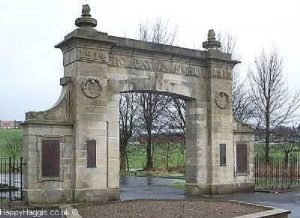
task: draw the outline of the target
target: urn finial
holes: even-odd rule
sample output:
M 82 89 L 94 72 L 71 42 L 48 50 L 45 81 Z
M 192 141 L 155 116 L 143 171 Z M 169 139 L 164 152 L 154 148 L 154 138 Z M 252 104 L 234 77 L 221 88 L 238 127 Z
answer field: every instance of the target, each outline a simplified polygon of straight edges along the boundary
M 210 49 L 220 49 L 221 45 L 221 44 L 217 39 L 216 41 L 215 32 L 213 29 L 210 29 L 208 32 L 208 37 L 207 41 L 203 42 L 202 46 L 204 46 L 202 47 L 209 50 Z
M 90 6 L 87 4 L 83 5 L 82 6 L 82 12 L 81 17 L 77 18 L 75 21 L 75 25 L 78 27 L 96 27 L 97 25 L 97 20 L 91 17 L 90 10 L 91 12 Z

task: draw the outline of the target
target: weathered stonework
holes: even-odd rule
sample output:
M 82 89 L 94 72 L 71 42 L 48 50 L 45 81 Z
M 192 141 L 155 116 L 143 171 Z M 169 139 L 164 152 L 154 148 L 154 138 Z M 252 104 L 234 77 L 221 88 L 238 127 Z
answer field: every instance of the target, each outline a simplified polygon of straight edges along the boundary
M 26 163 L 24 182 L 26 200 L 30 203 L 89 202 L 97 201 L 116 200 L 120 197 L 119 184 L 119 124 L 118 113 L 119 109 L 118 100 L 120 92 L 131 91 L 154 91 L 179 96 L 186 100 L 187 105 L 186 120 L 187 126 L 186 149 L 187 160 L 186 165 L 186 193 L 193 195 L 230 193 L 242 190 L 253 190 L 252 135 L 248 128 L 239 126 L 233 121 L 231 104 L 232 70 L 237 61 L 232 60 L 230 55 L 218 51 L 219 44 L 214 37 L 214 32 L 210 29 L 208 42 L 204 44 L 205 51 L 194 50 L 111 36 L 93 29 L 98 22 L 89 15 L 90 8 L 85 6 L 81 18 L 76 20 L 76 24 L 79 28 L 67 35 L 64 40 L 55 47 L 62 50 L 63 55 L 64 77 L 60 80 L 63 90 L 58 102 L 49 110 L 40 112 L 28 112 L 23 126 L 25 147 L 24 152 Z M 41 147 L 43 139 L 50 138 L 59 139 L 60 151 L 60 175 L 55 178 L 42 178 L 41 173 Z M 245 175 L 238 175 L 234 172 L 236 167 L 235 146 L 240 141 L 249 147 L 249 172 Z M 96 140 L 96 167 L 87 168 L 87 140 Z M 226 144 L 226 165 L 220 165 L 219 144 Z

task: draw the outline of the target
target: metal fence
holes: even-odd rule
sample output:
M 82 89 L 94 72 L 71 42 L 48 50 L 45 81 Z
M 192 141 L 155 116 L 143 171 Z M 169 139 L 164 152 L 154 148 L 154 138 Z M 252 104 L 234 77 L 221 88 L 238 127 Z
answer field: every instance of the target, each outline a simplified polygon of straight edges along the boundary
M 264 157 L 256 156 L 255 158 L 254 171 L 255 179 L 255 183 L 256 189 L 264 188 L 267 189 L 288 189 L 300 186 L 300 169 L 299 156 L 290 156 L 287 161 L 284 157 L 270 157 L 269 162 L 270 163 L 266 163 L 266 162 Z
M 22 167 L 23 163 L 22 162 L 22 157 L 18 158 L 6 157 L 0 157 L 0 201 L 5 201 L 10 200 L 8 201 L 22 200 L 23 196 L 22 195 L 23 179 L 22 174 L 23 176 Z

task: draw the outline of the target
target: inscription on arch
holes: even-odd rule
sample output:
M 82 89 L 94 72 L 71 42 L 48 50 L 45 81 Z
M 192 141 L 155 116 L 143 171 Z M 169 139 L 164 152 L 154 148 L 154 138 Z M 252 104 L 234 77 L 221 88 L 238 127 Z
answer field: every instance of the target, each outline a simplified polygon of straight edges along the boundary
M 157 60 L 148 58 L 142 58 L 138 57 L 121 55 L 117 54 L 108 54 L 107 52 L 99 50 L 87 48 L 79 48 L 79 60 L 94 61 L 98 62 L 105 63 L 111 66 L 131 68 L 141 70 L 148 70 L 155 71 L 172 73 L 185 75 L 192 76 L 200 76 L 204 77 L 206 74 L 205 68 L 198 66 L 190 65 L 188 64 L 174 63 L 170 61 Z
M 191 76 L 205 76 L 205 69 L 201 67 L 188 65 L 184 64 L 174 64 L 176 74 L 177 73 L 178 73 Z
M 185 75 L 189 76 L 204 77 L 208 76 L 204 67 L 192 65 L 191 64 L 175 63 L 170 61 L 158 60 L 147 58 L 143 58 L 131 56 L 122 55 L 118 54 L 108 54 L 107 52 L 95 49 L 89 48 L 79 48 L 79 55 L 78 60 L 94 61 L 98 62 L 105 63 L 111 66 L 120 67 L 131 68 L 141 70 L 147 70 L 172 73 Z M 232 79 L 232 73 L 230 69 L 226 67 L 213 67 L 211 71 L 211 77 L 215 78 L 228 79 Z
M 212 69 L 212 77 L 215 78 L 228 79 L 232 79 L 232 74 L 230 69 L 225 67 L 215 67 L 213 68 Z

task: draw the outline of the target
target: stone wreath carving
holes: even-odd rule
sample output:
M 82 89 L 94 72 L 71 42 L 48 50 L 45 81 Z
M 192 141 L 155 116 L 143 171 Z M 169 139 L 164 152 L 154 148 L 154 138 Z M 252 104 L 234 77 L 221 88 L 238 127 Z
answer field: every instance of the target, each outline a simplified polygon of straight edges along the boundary
M 218 107 L 222 109 L 226 109 L 229 105 L 229 95 L 227 93 L 223 92 L 217 92 L 215 96 L 215 102 Z
M 101 85 L 99 80 L 94 78 L 87 78 L 89 79 L 85 79 L 81 84 L 82 91 L 85 96 L 92 99 L 99 97 L 103 91 L 103 87 Z

